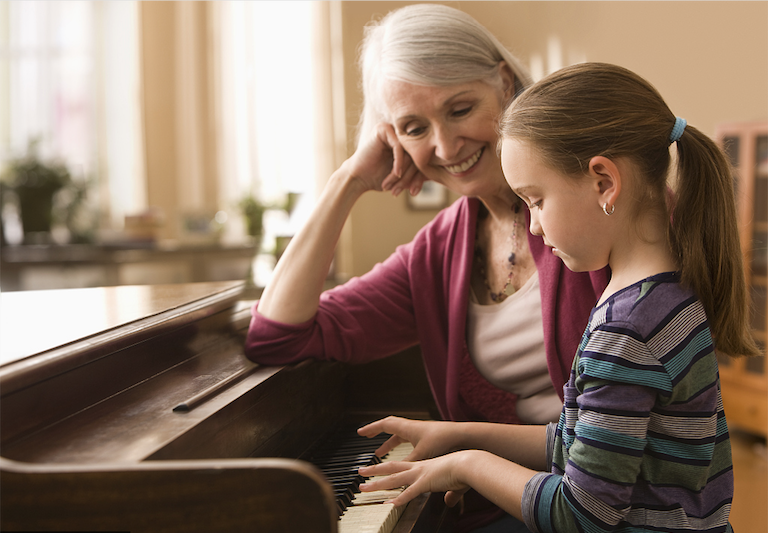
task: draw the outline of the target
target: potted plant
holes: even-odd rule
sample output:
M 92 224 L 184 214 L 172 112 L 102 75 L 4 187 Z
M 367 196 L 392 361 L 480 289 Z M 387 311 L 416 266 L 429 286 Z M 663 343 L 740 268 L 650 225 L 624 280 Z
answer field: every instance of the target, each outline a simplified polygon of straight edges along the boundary
M 258 240 L 262 237 L 263 231 L 263 216 L 265 211 L 271 208 L 271 206 L 263 203 L 250 194 L 242 198 L 238 205 L 246 221 L 246 228 L 248 235 L 253 237 Z
M 253 237 L 258 241 L 262 239 L 264 230 L 263 223 L 264 213 L 269 210 L 282 210 L 290 215 L 298 201 L 299 193 L 288 192 L 283 200 L 279 202 L 266 203 L 260 200 L 251 194 L 242 197 L 238 204 L 238 206 L 246 221 L 246 228 L 248 235 Z
M 55 162 L 43 162 L 38 155 L 38 140 L 30 141 L 27 154 L 19 158 L 11 160 L 3 174 L 3 202 L 6 201 L 5 192 L 10 191 L 16 194 L 20 216 L 26 242 L 37 242 L 49 240 L 53 219 L 54 196 L 61 190 L 73 184 L 69 171 L 65 165 Z M 41 240 L 35 236 L 43 236 Z

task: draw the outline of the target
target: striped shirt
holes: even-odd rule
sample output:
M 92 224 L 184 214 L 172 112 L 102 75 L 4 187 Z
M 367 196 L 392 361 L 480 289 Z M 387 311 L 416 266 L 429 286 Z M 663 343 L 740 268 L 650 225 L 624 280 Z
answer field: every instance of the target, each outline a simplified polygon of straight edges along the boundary
M 528 482 L 523 497 L 523 516 L 528 527 L 535 532 L 661 531 L 670 533 L 699 531 L 716 532 L 732 531 L 728 521 L 733 492 L 733 477 L 730 441 L 722 404 L 717 364 L 709 326 L 700 300 L 680 286 L 678 273 L 662 273 L 620 290 L 593 310 L 575 358 L 568 383 L 564 386 L 565 400 L 559 423 L 548 428 L 551 473 L 539 473 Z

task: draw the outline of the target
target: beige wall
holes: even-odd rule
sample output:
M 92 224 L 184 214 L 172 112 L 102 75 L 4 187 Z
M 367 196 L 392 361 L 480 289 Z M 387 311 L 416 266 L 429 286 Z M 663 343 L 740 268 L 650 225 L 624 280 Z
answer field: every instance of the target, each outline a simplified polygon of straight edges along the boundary
M 639 73 L 658 88 L 674 112 L 708 134 L 713 135 L 717 123 L 768 119 L 768 2 L 696 1 L 672 2 L 493 2 L 471 1 L 442 3 L 464 10 L 490 29 L 502 42 L 526 64 L 537 53 L 546 60 L 550 38 L 557 37 L 561 44 L 563 65 L 582 60 L 618 63 Z M 389 255 L 397 245 L 408 241 L 435 213 L 408 211 L 404 197 L 393 199 L 390 195 L 367 193 L 354 209 L 350 221 L 351 249 L 341 251 L 351 254 L 352 275 L 360 275 Z M 374 17 L 411 2 L 366 2 L 342 2 L 347 108 L 348 139 L 354 139 L 354 128 L 361 103 L 355 57 L 365 23 Z

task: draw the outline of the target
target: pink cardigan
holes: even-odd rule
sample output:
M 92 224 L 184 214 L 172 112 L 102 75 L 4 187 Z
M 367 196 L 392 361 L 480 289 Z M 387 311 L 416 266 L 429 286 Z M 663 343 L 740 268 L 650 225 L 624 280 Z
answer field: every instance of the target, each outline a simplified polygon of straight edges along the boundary
M 466 326 L 469 292 L 479 200 L 463 197 L 440 213 L 416 235 L 412 242 L 401 246 L 384 262 L 376 265 L 370 272 L 322 294 L 317 314 L 311 321 L 295 325 L 278 323 L 260 315 L 255 304 L 246 343 L 246 354 L 251 360 L 264 364 L 284 364 L 312 358 L 361 363 L 386 357 L 419 343 L 434 398 L 444 419 L 458 421 L 479 420 L 514 423 L 518 421 L 515 411 L 516 395 L 498 389 L 481 376 L 470 361 L 466 339 Z M 529 234 L 529 245 L 538 269 L 542 303 L 544 338 L 548 369 L 555 389 L 562 396 L 562 388 L 568 378 L 572 360 L 592 309 L 609 280 L 607 270 L 591 273 L 573 273 L 538 238 Z

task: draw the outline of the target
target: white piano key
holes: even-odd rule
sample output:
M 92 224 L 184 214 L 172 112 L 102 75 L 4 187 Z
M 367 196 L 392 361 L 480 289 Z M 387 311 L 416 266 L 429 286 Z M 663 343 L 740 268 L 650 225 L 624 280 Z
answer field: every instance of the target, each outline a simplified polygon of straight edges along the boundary
M 395 507 L 392 503 L 383 503 L 395 498 L 404 489 L 399 489 L 383 490 L 356 494 L 351 504 L 341 516 L 338 525 L 338 533 L 391 533 L 406 506 Z M 402 460 L 412 452 L 413 446 L 409 443 L 404 443 L 399 445 L 383 458 L 383 462 L 396 461 Z M 379 479 L 383 476 L 374 476 L 371 480 Z

